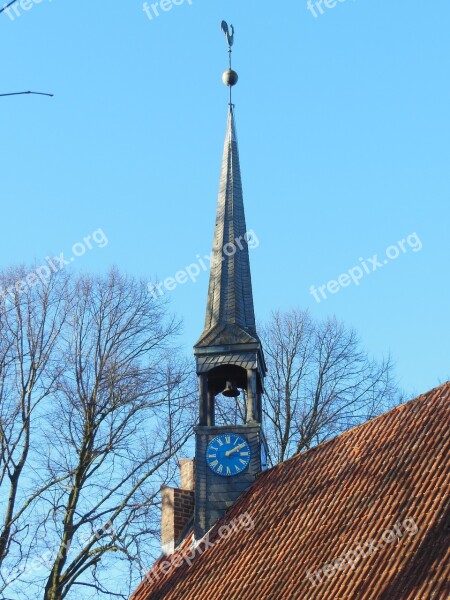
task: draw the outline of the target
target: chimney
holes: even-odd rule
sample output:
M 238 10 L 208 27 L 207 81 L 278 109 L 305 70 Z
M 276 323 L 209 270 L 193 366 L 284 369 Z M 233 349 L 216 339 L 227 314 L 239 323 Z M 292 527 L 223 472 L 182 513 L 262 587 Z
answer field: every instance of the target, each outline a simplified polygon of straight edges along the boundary
M 194 463 L 194 459 L 183 458 L 179 460 L 180 472 L 180 489 L 188 491 L 194 491 L 195 482 Z
M 162 505 L 161 525 L 162 547 L 162 551 L 165 556 L 171 554 L 182 541 L 194 514 L 194 459 L 180 459 L 179 463 L 180 469 L 180 488 L 173 488 L 161 485 Z

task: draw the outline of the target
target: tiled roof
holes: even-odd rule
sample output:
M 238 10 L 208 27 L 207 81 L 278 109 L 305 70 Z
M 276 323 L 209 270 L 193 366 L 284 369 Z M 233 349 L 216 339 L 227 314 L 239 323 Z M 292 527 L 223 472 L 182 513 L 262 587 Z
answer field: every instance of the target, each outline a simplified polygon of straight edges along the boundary
M 219 325 L 233 324 L 238 326 L 242 335 L 256 335 L 256 330 L 248 247 L 244 237 L 247 232 L 245 220 L 241 174 L 233 108 L 230 106 L 222 163 L 210 275 L 207 307 L 204 331 L 196 346 L 209 346 L 209 340 L 205 340 L 211 330 Z M 242 343 L 239 336 L 235 343 Z
M 144 581 L 133 596 L 133 600 L 179 599 L 192 600 L 291 599 L 344 600 L 448 600 L 450 594 L 450 382 L 381 416 L 301 454 L 262 474 L 210 533 L 209 542 L 212 546 L 204 550 L 204 544 L 188 555 L 191 537 L 171 556 L 156 563 L 149 576 L 153 582 Z M 247 512 L 254 526 L 239 526 L 239 518 L 248 525 Z M 232 531 L 219 528 L 232 524 Z M 169 569 L 163 561 L 173 561 Z

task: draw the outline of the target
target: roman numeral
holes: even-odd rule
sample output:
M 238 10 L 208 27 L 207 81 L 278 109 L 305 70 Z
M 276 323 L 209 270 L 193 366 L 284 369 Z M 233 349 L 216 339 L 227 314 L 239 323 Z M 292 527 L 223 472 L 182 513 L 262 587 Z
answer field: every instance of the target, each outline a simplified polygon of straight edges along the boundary
M 225 436 L 225 440 L 227 444 L 230 444 L 231 442 L 231 437 L 232 436 L 229 435 Z

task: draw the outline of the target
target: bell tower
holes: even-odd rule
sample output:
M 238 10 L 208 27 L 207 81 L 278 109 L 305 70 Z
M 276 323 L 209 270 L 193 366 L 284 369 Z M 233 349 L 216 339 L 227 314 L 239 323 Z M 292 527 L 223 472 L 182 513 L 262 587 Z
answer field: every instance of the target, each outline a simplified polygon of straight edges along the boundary
M 229 68 L 223 75 L 223 83 L 229 87 L 230 95 L 227 124 L 220 181 L 209 286 L 204 330 L 194 349 L 199 386 L 199 425 L 195 428 L 196 444 L 195 473 L 195 537 L 200 540 L 255 479 L 258 473 L 265 468 L 266 444 L 262 428 L 262 403 L 263 385 L 266 369 L 262 347 L 256 331 L 248 245 L 253 242 L 246 226 L 232 90 L 239 77 L 231 67 L 231 57 L 235 31 L 223 21 L 222 28 L 228 44 Z M 220 402 L 220 394 L 234 399 L 242 394 L 246 399 L 246 420 L 241 424 L 216 426 L 216 402 Z

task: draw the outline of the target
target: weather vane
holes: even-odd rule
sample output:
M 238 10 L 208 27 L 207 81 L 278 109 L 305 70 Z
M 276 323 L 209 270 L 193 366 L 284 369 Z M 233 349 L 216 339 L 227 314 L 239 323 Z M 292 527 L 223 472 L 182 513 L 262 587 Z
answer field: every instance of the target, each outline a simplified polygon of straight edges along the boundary
M 222 77 L 223 83 L 229 87 L 230 95 L 230 102 L 229 102 L 231 109 L 234 105 L 232 103 L 232 88 L 238 81 L 238 75 L 232 68 L 232 49 L 234 42 L 234 35 L 235 31 L 233 25 L 228 26 L 227 21 L 222 21 L 221 26 L 222 31 L 225 35 L 228 46 L 229 60 L 229 69 L 225 71 Z
M 233 25 L 228 26 L 227 22 L 226 21 L 222 21 L 221 28 L 224 33 L 225 34 L 229 50 L 230 60 L 230 69 L 231 67 L 231 58 L 232 48 L 234 41 L 234 29 Z

